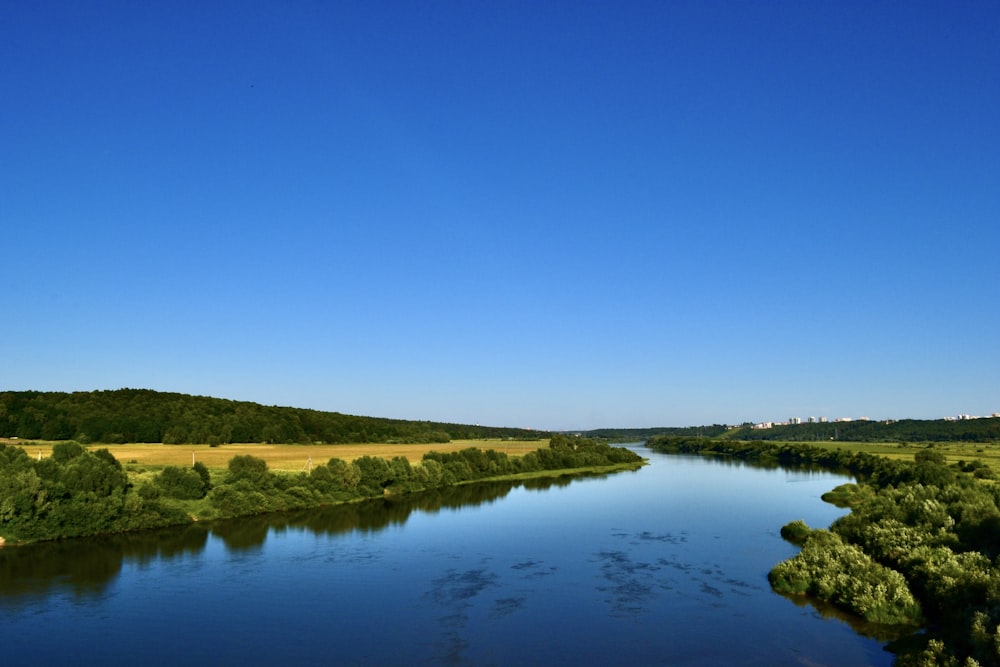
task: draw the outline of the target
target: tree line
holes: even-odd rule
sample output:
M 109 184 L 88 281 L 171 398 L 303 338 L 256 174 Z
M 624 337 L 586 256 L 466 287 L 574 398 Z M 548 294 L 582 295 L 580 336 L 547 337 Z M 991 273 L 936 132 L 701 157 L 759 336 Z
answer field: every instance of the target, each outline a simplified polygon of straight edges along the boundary
M 585 431 L 580 434 L 585 437 L 602 439 L 614 442 L 640 442 L 656 436 L 675 436 L 708 437 L 713 438 L 721 436 L 729 430 L 729 426 L 717 424 L 712 425 L 679 427 L 622 428 L 604 428 Z
M 756 429 L 748 424 L 727 433 L 725 437 L 736 440 L 771 441 L 822 441 L 834 440 L 867 442 L 1000 442 L 1000 418 L 992 417 L 966 420 L 917 420 L 911 419 L 880 421 L 858 420 L 847 422 L 820 422 L 778 425 L 767 429 Z
M 266 406 L 255 403 L 138 389 L 121 389 L 112 391 L 66 392 L 10 391 L 0 393 L 0 436 L 56 441 L 74 440 L 83 444 L 141 442 L 173 444 L 195 443 L 222 444 L 236 442 L 302 443 L 345 443 L 368 442 L 433 443 L 461 439 L 503 438 L 544 439 L 550 434 L 531 430 L 356 416 L 290 407 Z
M 362 456 L 348 463 L 337 457 L 315 467 L 309 473 L 282 474 L 269 471 L 265 461 L 251 456 L 237 456 L 230 461 L 227 474 L 222 483 L 212 489 L 207 498 L 213 510 L 210 518 L 262 513 L 277 510 L 305 508 L 369 498 L 410 493 L 492 478 L 542 471 L 600 468 L 624 464 L 638 465 L 643 459 L 632 451 L 589 440 L 555 436 L 548 447 L 517 457 L 510 457 L 501 451 L 472 448 L 446 453 L 430 451 L 424 455 L 419 465 L 413 465 L 404 457 L 385 458 L 372 456 Z
M 906 667 L 1000 665 L 1000 488 L 980 466 L 960 461 L 949 466 L 942 455 L 930 448 L 917 453 L 912 461 L 897 461 L 873 455 L 801 445 L 660 437 L 647 443 L 658 451 L 730 456 L 764 465 L 816 466 L 853 474 L 858 483 L 841 485 L 823 498 L 851 509 L 849 514 L 836 520 L 828 529 L 812 529 L 798 521 L 785 525 L 781 534 L 803 546 L 798 555 L 772 569 L 769 578 L 776 591 L 790 594 L 805 594 L 820 598 L 874 622 L 924 624 L 926 631 L 890 646 L 897 654 L 897 664 Z
M 9 542 L 29 542 L 135 530 L 190 523 L 193 518 L 214 519 L 306 508 L 446 487 L 474 481 L 534 472 L 641 465 L 643 459 L 632 451 L 589 440 L 556 435 L 547 447 L 516 458 L 502 452 L 469 448 L 453 453 L 428 452 L 417 466 L 402 458 L 361 457 L 350 462 L 335 457 L 307 472 L 289 473 L 270 471 L 265 460 L 248 455 L 234 456 L 217 480 L 200 462 L 189 467 L 167 466 L 148 479 L 133 484 L 119 462 L 105 448 L 92 451 L 73 441 L 54 444 L 51 457 L 35 461 L 20 447 L 0 444 L 0 537 Z
M 191 520 L 183 510 L 154 500 L 148 501 L 141 497 L 132 486 L 119 461 L 105 449 L 91 452 L 75 441 L 54 444 L 51 457 L 39 460 L 31 459 L 22 448 L 0 444 L 0 538 L 10 542 L 44 540 L 159 527 L 184 523 Z

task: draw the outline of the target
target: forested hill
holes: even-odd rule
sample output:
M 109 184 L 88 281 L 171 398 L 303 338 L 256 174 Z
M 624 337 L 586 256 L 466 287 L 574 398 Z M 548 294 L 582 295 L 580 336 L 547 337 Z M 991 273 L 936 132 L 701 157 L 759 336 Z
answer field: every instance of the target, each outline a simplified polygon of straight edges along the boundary
M 830 422 L 779 425 L 766 429 L 754 429 L 748 426 L 729 431 L 722 437 L 739 440 L 813 441 L 820 440 L 837 440 L 863 442 L 941 442 L 949 441 L 980 442 L 1000 441 L 1000 418 L 979 418 L 963 420 L 907 420 Z
M 14 391 L 0 392 L 0 437 L 53 440 L 75 440 L 84 443 L 162 442 L 167 444 L 198 443 L 217 444 L 235 442 L 308 443 L 387 442 L 445 442 L 456 439 L 489 438 L 548 439 L 550 433 L 523 429 L 477 426 L 356 416 L 289 407 L 265 406 L 255 403 L 138 389 L 121 389 L 112 391 L 64 392 Z

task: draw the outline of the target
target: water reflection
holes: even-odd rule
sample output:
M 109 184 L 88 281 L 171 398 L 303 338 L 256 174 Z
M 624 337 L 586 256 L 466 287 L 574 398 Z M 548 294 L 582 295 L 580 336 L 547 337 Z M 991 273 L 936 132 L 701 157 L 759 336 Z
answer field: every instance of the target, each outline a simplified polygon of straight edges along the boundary
M 818 599 L 795 595 L 789 595 L 773 591 L 777 594 L 799 607 L 808 607 L 812 609 L 820 616 L 824 618 L 837 620 L 850 626 L 857 634 L 884 642 L 894 642 L 915 634 L 913 626 L 901 625 L 886 625 L 868 622 L 863 618 L 844 612 L 830 604 Z
M 432 513 L 495 502 L 519 487 L 535 490 L 566 486 L 572 482 L 572 477 L 553 479 L 534 479 L 523 482 L 493 482 L 472 484 L 335 506 L 206 523 L 196 523 L 188 526 L 98 537 L 55 541 L 17 547 L 0 548 L 0 606 L 17 606 L 18 602 L 63 590 L 70 591 L 74 597 L 100 596 L 119 575 L 126 561 L 141 564 L 198 554 L 204 550 L 210 536 L 218 537 L 229 552 L 250 553 L 262 549 L 269 532 L 302 528 L 318 535 L 333 535 L 355 531 L 372 533 L 405 523 L 414 512 Z
M 665 454 L 665 456 L 679 460 L 703 461 L 707 460 L 722 467 L 731 468 L 741 468 L 771 471 L 782 471 L 790 474 L 789 481 L 805 481 L 813 479 L 817 476 L 827 476 L 831 474 L 853 476 L 849 470 L 841 468 L 826 468 L 815 464 L 783 463 L 774 459 L 754 460 L 747 460 L 729 456 L 708 454 L 704 457 L 691 454 Z M 639 453 L 645 456 L 649 456 L 649 450 Z
M 777 536 L 778 524 L 800 515 L 811 525 L 826 525 L 844 511 L 821 503 L 819 495 L 844 480 L 827 474 L 754 471 L 742 463 L 653 455 L 648 468 L 593 481 L 556 480 L 468 485 L 422 494 L 144 533 L 0 550 L 0 622 L 21 640 L 4 664 L 59 664 L 69 661 L 75 648 L 86 643 L 90 662 L 117 663 L 122 655 L 142 654 L 152 666 L 189 662 L 189 646 L 199 645 L 213 664 L 266 663 L 329 664 L 334 653 L 339 664 L 419 665 L 424 664 L 719 664 L 802 665 L 805 661 L 837 667 L 889 664 L 877 644 L 771 593 L 766 569 L 795 550 Z M 59 641 L 49 638 L 51 627 L 60 627 Z
M 103 537 L 99 539 L 79 539 L 49 542 L 12 548 L 6 547 L 0 550 L 0 605 L 15 605 L 19 598 L 39 596 L 61 588 L 71 591 L 75 597 L 99 596 L 119 574 L 124 561 L 131 560 L 141 564 L 160 559 L 167 559 L 200 552 L 204 549 L 210 530 L 202 524 L 194 524 L 183 528 L 141 532 Z

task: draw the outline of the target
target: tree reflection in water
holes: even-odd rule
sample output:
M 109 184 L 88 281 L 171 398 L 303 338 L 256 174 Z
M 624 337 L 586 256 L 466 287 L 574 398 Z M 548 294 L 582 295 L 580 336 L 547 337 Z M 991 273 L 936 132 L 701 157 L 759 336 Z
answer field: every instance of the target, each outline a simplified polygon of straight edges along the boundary
M 0 548 L 0 606 L 16 608 L 20 601 L 67 590 L 75 598 L 101 595 L 119 574 L 126 561 L 141 564 L 199 554 L 205 549 L 210 535 L 219 538 L 230 552 L 244 552 L 260 549 L 270 532 L 292 528 L 308 530 L 317 535 L 332 535 L 354 531 L 377 532 L 391 526 L 404 524 L 413 512 L 436 513 L 443 510 L 494 502 L 520 486 L 534 490 L 569 485 L 573 478 L 534 479 L 523 482 L 484 482 L 315 509 L 269 514 L 222 521 L 197 523 L 182 527 L 88 538 L 82 538 Z

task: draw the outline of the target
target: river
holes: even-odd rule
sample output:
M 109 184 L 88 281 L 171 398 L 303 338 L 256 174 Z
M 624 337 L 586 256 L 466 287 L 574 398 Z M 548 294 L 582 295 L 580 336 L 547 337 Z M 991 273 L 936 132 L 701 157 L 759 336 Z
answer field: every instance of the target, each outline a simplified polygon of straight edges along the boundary
M 0 637 L 4 665 L 72 664 L 215 665 L 735 665 L 884 666 L 893 662 L 882 641 L 861 634 L 840 618 L 774 594 L 765 579 L 769 568 L 797 551 L 778 536 L 781 525 L 798 518 L 815 527 L 827 526 L 844 511 L 821 502 L 820 495 L 846 479 L 831 473 L 756 468 L 740 463 L 659 454 L 640 448 L 651 464 L 636 472 L 528 485 L 486 484 L 411 497 L 130 535 L 0 549 Z

